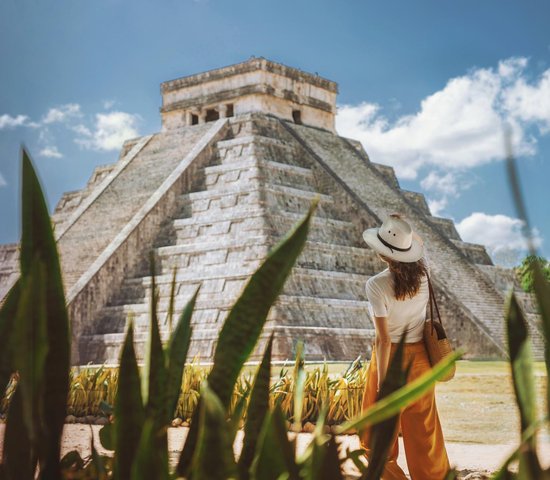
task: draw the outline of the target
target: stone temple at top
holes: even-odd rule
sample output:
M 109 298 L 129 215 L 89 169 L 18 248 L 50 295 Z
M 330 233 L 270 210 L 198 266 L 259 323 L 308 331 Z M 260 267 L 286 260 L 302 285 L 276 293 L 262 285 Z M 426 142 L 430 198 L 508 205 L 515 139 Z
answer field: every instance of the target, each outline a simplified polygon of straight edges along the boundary
M 176 312 L 180 311 L 200 284 L 190 356 L 198 355 L 201 361 L 211 361 L 219 328 L 245 284 L 272 247 L 305 213 L 314 197 L 320 199 L 305 249 L 270 314 L 253 359 L 258 358 L 267 337 L 274 332 L 273 360 L 292 359 L 297 340 L 304 339 L 306 360 L 349 360 L 370 354 L 375 331 L 366 306 L 365 281 L 385 267 L 362 239 L 363 229 L 379 225 L 387 213 L 402 212 L 426 242 L 437 295 L 451 341 L 474 357 L 503 357 L 506 353 L 503 314 L 506 289 L 512 286 L 520 294 L 532 334 L 535 355 L 542 356 L 543 343 L 538 316 L 531 295 L 520 293 L 511 271 L 493 265 L 483 246 L 463 242 L 451 220 L 432 216 L 423 195 L 401 189 L 392 168 L 373 162 L 359 142 L 338 136 L 335 130 L 337 83 L 259 57 L 238 64 L 162 83 L 161 132 L 126 141 L 116 164 L 96 168 L 84 189 L 63 194 L 53 216 L 73 334 L 73 363 L 117 363 L 128 319 L 133 317 L 137 353 L 142 356 L 148 331 L 150 290 L 149 253 L 155 251 L 160 315 L 164 339 L 168 334 L 167 310 L 174 270 L 176 274 Z M 18 276 L 18 245 L 0 246 L 0 302 Z

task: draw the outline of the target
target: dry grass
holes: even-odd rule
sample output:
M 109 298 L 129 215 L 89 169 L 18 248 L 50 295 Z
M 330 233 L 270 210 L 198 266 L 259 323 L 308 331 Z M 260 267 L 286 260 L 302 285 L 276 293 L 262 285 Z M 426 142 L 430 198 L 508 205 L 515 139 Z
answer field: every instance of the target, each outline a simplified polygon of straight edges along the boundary
M 508 362 L 482 362 L 464 361 L 458 362 L 457 375 L 451 382 L 438 384 L 436 389 L 438 406 L 446 440 L 456 442 L 494 444 L 515 443 L 519 442 L 519 421 Z M 546 409 L 544 398 L 547 380 L 543 363 L 539 361 L 535 366 L 535 377 L 537 400 L 541 417 Z

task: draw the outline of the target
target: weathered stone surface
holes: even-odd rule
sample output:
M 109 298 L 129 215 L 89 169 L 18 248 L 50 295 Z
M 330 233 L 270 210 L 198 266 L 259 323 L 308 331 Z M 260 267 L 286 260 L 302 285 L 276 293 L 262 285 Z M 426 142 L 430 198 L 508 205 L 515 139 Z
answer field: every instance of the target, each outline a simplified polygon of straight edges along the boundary
M 127 141 L 116 164 L 96 169 L 84 190 L 64 195 L 54 215 L 73 332 L 73 362 L 116 364 L 129 316 L 133 318 L 137 356 L 142 360 L 148 333 L 151 277 L 148 252 L 155 252 L 161 335 L 165 341 L 170 333 L 168 314 L 172 277 L 176 272 L 175 307 L 178 313 L 200 286 L 193 320 L 194 332 L 188 357 L 211 361 L 220 327 L 249 278 L 278 240 L 305 214 L 313 198 L 320 199 L 306 246 L 270 315 L 252 359 L 258 361 L 270 334 L 274 333 L 273 359 L 292 359 L 298 339 L 305 340 L 306 360 L 352 360 L 359 355 L 369 357 L 375 330 L 368 314 L 364 286 L 367 279 L 385 267 L 362 240 L 363 229 L 379 225 L 385 215 L 396 211 L 405 214 L 426 242 L 438 298 L 453 345 L 465 347 L 470 356 L 497 357 L 504 355 L 503 293 L 510 285 L 518 292 L 518 285 L 510 271 L 493 266 L 483 246 L 462 242 L 451 220 L 432 217 L 423 195 L 401 190 L 392 168 L 372 163 L 360 144 L 335 136 L 330 123 L 316 129 L 334 116 L 334 110 L 323 110 L 317 101 L 335 102 L 336 86 L 331 82 L 260 60 L 163 84 L 163 133 Z M 210 110 L 209 100 L 218 95 L 226 97 L 235 78 L 237 85 L 229 97 L 238 108 L 215 123 L 201 117 L 198 125 L 188 125 L 190 112 Z M 17 245 L 0 246 L 0 299 L 17 278 Z M 258 83 L 276 87 L 268 95 L 239 103 L 239 82 L 250 85 L 255 71 L 269 74 Z M 531 296 L 520 294 L 533 335 L 535 355 L 543 354 L 536 306 Z M 314 109 L 332 117 L 302 117 L 302 126 L 288 122 L 296 105 Z M 305 82 L 313 89 L 308 98 L 298 91 Z M 193 101 L 199 110 L 188 110 Z

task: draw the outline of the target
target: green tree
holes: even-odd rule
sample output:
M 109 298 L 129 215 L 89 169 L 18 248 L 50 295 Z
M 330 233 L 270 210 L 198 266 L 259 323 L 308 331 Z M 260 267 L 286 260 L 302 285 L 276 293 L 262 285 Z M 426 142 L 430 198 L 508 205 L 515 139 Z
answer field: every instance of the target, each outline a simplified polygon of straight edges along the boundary
M 550 263 L 543 257 L 534 255 L 530 255 L 525 257 L 521 264 L 517 269 L 517 273 L 521 286 L 525 292 L 534 293 L 534 264 L 537 262 L 547 281 L 550 281 Z

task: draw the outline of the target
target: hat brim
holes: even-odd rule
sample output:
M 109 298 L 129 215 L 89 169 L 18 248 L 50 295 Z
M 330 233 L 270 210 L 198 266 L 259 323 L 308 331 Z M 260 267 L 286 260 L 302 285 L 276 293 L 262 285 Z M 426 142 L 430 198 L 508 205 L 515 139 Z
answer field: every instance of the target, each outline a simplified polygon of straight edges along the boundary
M 413 234 L 411 249 L 404 252 L 390 249 L 379 240 L 377 235 L 378 235 L 379 228 L 372 228 L 364 231 L 363 236 L 364 241 L 376 252 L 394 260 L 405 263 L 412 263 L 421 259 L 424 255 L 424 248 L 422 242 L 417 236 Z

